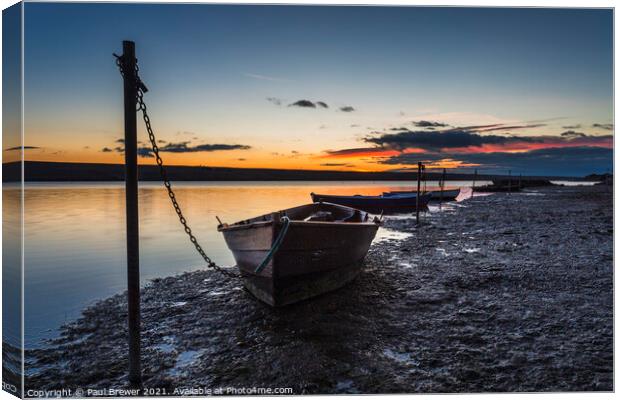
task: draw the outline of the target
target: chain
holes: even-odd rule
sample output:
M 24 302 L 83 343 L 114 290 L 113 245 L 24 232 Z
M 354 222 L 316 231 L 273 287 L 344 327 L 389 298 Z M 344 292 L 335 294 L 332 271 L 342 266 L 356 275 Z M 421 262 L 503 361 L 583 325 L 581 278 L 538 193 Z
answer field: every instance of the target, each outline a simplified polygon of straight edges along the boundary
M 188 224 L 178 203 L 162 159 L 159 153 L 159 149 L 151 124 L 150 118 L 147 111 L 147 107 L 144 101 L 144 93 L 148 90 L 139 77 L 139 68 L 136 62 L 135 67 L 135 74 L 137 86 L 137 103 L 138 107 L 137 111 L 141 111 L 145 125 L 156 161 L 159 167 L 160 175 L 172 204 L 181 224 L 182 224 L 185 232 L 188 236 L 190 241 L 209 267 L 215 270 L 229 278 L 239 278 L 240 276 L 217 265 L 205 252 L 197 240 Z M 120 57 L 116 55 L 117 59 L 116 62 L 119 67 L 122 76 L 124 76 L 123 64 Z

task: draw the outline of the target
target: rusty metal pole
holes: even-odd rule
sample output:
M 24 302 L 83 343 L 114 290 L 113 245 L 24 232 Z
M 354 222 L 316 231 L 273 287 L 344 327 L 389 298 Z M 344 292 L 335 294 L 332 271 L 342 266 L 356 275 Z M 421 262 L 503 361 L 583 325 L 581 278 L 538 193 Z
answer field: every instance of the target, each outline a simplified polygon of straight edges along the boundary
M 443 200 L 444 195 L 444 191 L 446 175 L 446 170 L 444 167 L 440 185 L 440 207 L 441 207 Z
M 139 261 L 139 230 L 138 207 L 138 181 L 137 158 L 137 125 L 136 118 L 137 88 L 135 45 L 133 41 L 123 41 L 123 52 L 122 59 L 124 75 L 124 110 L 125 132 L 124 140 L 125 148 L 125 180 L 126 214 L 127 272 L 128 329 L 129 365 L 129 380 L 131 385 L 135 387 L 141 386 L 140 333 L 140 284 Z
M 473 178 L 471 194 L 470 198 L 473 198 L 474 194 L 476 181 L 477 175 L 477 169 L 475 169 Z
M 417 183 L 416 207 L 416 224 L 419 224 L 419 212 L 420 206 L 419 208 L 420 190 L 420 183 L 421 177 L 422 163 L 418 162 Z

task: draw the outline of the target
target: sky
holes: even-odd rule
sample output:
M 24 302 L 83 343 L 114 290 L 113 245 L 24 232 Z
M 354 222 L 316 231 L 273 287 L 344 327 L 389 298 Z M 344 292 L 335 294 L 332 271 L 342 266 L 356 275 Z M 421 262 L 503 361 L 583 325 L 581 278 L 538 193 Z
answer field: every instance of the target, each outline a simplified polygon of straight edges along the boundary
M 122 53 L 122 39 L 135 40 L 141 76 L 149 90 L 145 97 L 165 164 L 365 171 L 408 171 L 421 160 L 431 168 L 531 175 L 583 175 L 612 169 L 613 123 L 613 18 L 611 9 L 558 9 L 295 6 L 25 3 L 24 91 L 26 160 L 123 163 L 122 81 L 111 53 Z M 143 124 L 139 119 L 140 163 L 154 163 Z M 17 151 L 4 147 L 5 161 Z

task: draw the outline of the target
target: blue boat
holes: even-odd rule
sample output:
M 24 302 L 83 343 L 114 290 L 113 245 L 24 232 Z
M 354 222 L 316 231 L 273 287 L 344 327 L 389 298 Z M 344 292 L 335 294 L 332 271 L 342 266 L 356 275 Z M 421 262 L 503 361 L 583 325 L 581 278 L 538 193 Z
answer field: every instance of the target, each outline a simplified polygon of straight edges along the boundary
M 441 201 L 439 200 L 448 201 L 452 201 L 456 199 L 459 195 L 461 190 L 460 188 L 451 189 L 440 191 L 442 190 L 435 190 L 426 192 L 431 195 L 431 200 L 436 201 Z M 391 196 L 397 196 L 405 194 L 409 195 L 411 194 L 415 195 L 417 193 L 414 191 L 393 191 L 389 192 L 384 192 L 382 195 L 386 197 Z
M 417 200 L 417 194 L 398 194 L 387 196 L 380 195 L 378 196 L 371 196 L 355 195 L 351 196 L 333 195 L 328 195 L 311 193 L 313 202 L 324 202 L 336 204 L 354 208 L 371 213 L 378 214 L 382 213 L 387 214 L 415 212 L 418 204 L 421 210 L 425 210 L 431 198 L 431 194 L 426 194 L 420 195 L 419 204 Z

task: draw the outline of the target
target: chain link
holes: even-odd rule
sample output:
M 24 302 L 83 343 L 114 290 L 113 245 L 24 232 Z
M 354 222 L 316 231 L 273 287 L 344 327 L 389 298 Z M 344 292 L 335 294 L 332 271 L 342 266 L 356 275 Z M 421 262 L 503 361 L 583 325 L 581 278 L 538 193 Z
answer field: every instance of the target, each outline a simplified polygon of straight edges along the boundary
M 139 68 L 136 62 L 135 67 L 135 75 L 137 87 L 137 97 L 136 102 L 138 106 L 137 111 L 141 111 L 145 125 L 156 161 L 159 167 L 160 175 L 174 209 L 190 241 L 209 267 L 215 270 L 229 278 L 240 278 L 240 275 L 236 274 L 217 265 L 205 252 L 190 228 L 179 205 L 161 157 L 159 153 L 159 149 L 151 124 L 150 118 L 147 111 L 147 107 L 144 101 L 144 95 L 146 88 L 139 77 Z M 122 61 L 122 57 L 116 56 L 116 62 L 119 67 L 122 76 L 124 77 L 124 66 Z

